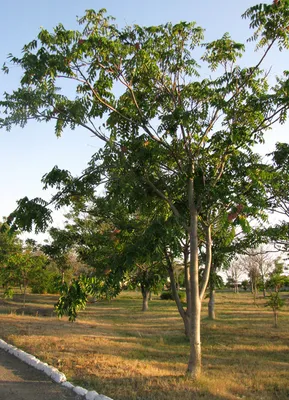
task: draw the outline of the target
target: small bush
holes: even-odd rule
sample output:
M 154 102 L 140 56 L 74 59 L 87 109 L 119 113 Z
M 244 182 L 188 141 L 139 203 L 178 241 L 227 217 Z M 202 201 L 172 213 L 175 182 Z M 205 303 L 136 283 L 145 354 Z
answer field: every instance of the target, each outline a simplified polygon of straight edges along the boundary
M 7 288 L 4 292 L 3 297 L 6 299 L 13 299 L 14 293 L 13 289 L 11 288 Z
M 165 291 L 163 292 L 162 292 L 160 296 L 161 300 L 174 300 L 173 296 L 171 291 Z M 181 301 L 185 301 L 186 296 L 185 292 L 180 292 L 179 290 L 178 294 Z

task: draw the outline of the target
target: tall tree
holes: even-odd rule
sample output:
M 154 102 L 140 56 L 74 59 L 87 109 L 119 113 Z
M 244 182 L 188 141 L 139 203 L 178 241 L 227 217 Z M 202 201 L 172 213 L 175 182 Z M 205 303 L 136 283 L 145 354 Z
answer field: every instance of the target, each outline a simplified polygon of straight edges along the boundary
M 187 372 L 196 379 L 201 373 L 201 354 L 200 323 L 201 307 L 210 273 L 212 250 L 211 229 L 217 218 L 223 218 L 229 211 L 232 222 L 238 217 L 238 207 L 248 207 L 247 195 L 250 191 L 250 207 L 254 193 L 263 190 L 262 175 L 263 168 L 259 159 L 252 154 L 252 146 L 263 140 L 263 133 L 275 123 L 285 121 L 288 108 L 288 72 L 284 72 L 270 88 L 268 81 L 268 72 L 261 70 L 263 61 L 276 44 L 280 50 L 288 49 L 289 0 L 279 0 L 269 4 L 262 4 L 249 8 L 242 17 L 250 19 L 250 27 L 255 30 L 250 40 L 255 41 L 262 54 L 256 64 L 242 67 L 238 61 L 245 51 L 245 45 L 234 41 L 228 34 L 209 43 L 204 43 L 203 30 L 194 23 L 184 22 L 147 27 L 136 25 L 119 29 L 102 9 L 99 13 L 89 9 L 79 21 L 84 27 L 83 32 L 67 30 L 60 23 L 51 34 L 43 28 L 36 39 L 24 46 L 22 58 L 11 56 L 10 62 L 23 68 L 23 76 L 18 90 L 5 96 L 2 106 L 5 114 L 1 124 L 9 129 L 14 124 L 25 125 L 30 118 L 41 122 L 54 121 L 56 134 L 60 135 L 65 128 L 84 127 L 105 143 L 104 148 L 93 159 L 84 179 L 89 187 L 89 174 L 102 180 L 106 168 L 111 167 L 116 159 L 120 159 L 124 167 L 114 175 L 124 174 L 131 178 L 130 189 L 142 186 L 169 205 L 175 218 L 175 223 L 189 238 L 188 278 L 189 294 L 190 353 Z M 26 198 L 19 203 L 16 221 L 28 230 L 32 227 L 26 210 L 33 210 L 39 228 L 43 228 L 49 215 L 44 202 L 36 198 L 32 202 Z M 68 173 L 55 169 L 52 181 L 67 193 L 77 194 L 79 180 L 73 180 Z M 199 283 L 199 263 L 200 231 L 205 239 L 206 257 L 203 280 Z M 200 78 L 200 64 L 212 70 L 211 77 Z M 205 50 L 201 60 L 193 59 L 196 48 L 202 44 Z M 71 81 L 76 93 L 74 98 L 64 82 Z M 57 195 L 53 200 L 63 204 L 68 198 Z M 255 206 L 256 210 L 266 206 L 259 202 Z M 103 125 L 98 129 L 95 122 L 100 119 Z M 104 169 L 99 165 L 104 161 Z

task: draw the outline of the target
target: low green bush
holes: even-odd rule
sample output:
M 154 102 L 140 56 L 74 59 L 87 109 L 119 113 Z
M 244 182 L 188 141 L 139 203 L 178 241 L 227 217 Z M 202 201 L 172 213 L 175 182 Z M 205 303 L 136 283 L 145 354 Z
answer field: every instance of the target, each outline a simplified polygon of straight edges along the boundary
M 163 292 L 162 292 L 160 296 L 161 300 L 174 300 L 173 296 L 171 291 L 165 291 Z M 185 292 L 181 291 L 179 291 L 178 294 L 181 301 L 185 301 L 186 297 L 186 296 Z
M 13 289 L 11 288 L 7 288 L 4 292 L 3 297 L 6 299 L 13 299 L 14 293 Z

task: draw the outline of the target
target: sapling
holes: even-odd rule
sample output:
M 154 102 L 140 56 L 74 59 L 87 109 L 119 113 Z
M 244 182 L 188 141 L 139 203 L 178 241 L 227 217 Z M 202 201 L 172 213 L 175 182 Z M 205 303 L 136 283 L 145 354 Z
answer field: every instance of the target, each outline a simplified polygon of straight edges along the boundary
M 269 299 L 265 306 L 272 308 L 272 309 L 274 316 L 274 327 L 276 328 L 278 327 L 277 323 L 278 317 L 278 313 L 280 309 L 284 306 L 285 302 L 284 300 L 280 298 L 279 292 L 272 292 L 269 297 Z

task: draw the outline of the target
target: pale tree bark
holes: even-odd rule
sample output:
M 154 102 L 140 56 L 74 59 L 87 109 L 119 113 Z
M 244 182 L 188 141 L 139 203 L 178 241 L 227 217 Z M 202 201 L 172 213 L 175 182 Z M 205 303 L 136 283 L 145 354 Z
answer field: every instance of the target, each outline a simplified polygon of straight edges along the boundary
M 184 256 L 185 280 L 186 295 L 187 307 L 186 318 L 188 327 L 185 326 L 187 338 L 190 334 L 191 324 L 190 318 L 191 314 L 191 308 L 192 304 L 191 297 L 191 284 L 190 275 L 189 254 L 189 240 L 187 237 L 186 242 L 183 251 Z
M 191 296 L 191 316 L 190 314 L 192 328 L 190 334 L 190 353 L 187 371 L 192 378 L 197 379 L 201 373 L 201 331 L 200 327 L 201 309 L 201 303 L 199 293 L 199 277 L 198 242 L 198 216 L 194 201 L 193 181 L 191 178 L 189 186 L 189 201 L 191 218 L 190 219 L 190 274 Z
M 217 274 L 217 270 L 220 269 L 220 265 L 219 265 L 215 262 L 212 261 L 212 264 L 210 270 L 209 289 L 209 293 L 208 312 L 208 318 L 211 320 L 215 320 L 216 317 L 215 312 L 215 290 L 218 285 L 217 280 L 218 279 Z
M 211 286 L 210 288 L 209 300 L 208 305 L 208 318 L 212 320 L 215 320 L 215 291 Z
M 206 259 L 204 272 L 201 285 L 199 289 L 199 249 L 198 226 L 198 213 L 194 190 L 194 180 L 192 176 L 188 181 L 188 195 L 189 211 L 190 217 L 188 226 L 182 222 L 183 227 L 186 231 L 188 236 L 189 252 L 189 258 L 185 265 L 185 272 L 187 299 L 187 308 L 186 315 L 178 296 L 173 273 L 169 271 L 171 278 L 174 283 L 172 285 L 176 302 L 179 312 L 183 319 L 185 326 L 185 330 L 189 333 L 190 345 L 190 352 L 187 370 L 187 374 L 194 379 L 198 379 L 201 373 L 201 304 L 208 284 L 212 257 L 211 226 L 203 223 L 203 227 L 206 234 Z M 181 217 L 173 202 L 150 181 L 147 178 L 147 182 L 159 196 L 169 204 L 173 212 L 180 222 Z M 168 262 L 169 257 L 166 251 L 166 258 Z M 193 166 L 190 173 L 193 177 Z M 187 269 L 186 264 L 189 266 Z
M 172 295 L 176 303 L 179 313 L 183 320 L 185 330 L 185 334 L 188 338 L 190 337 L 190 333 L 191 327 L 189 315 L 187 310 L 184 309 L 180 299 L 178 293 L 176 286 L 176 284 L 173 267 L 172 260 L 171 260 L 167 249 L 165 249 L 165 253 L 168 269 L 169 276 L 170 278 Z
M 193 179 L 190 179 L 188 187 L 189 193 L 190 223 L 189 232 L 190 230 L 190 273 L 191 295 L 191 314 L 190 316 L 192 328 L 190 334 L 190 353 L 187 371 L 190 376 L 194 379 L 198 379 L 201 373 L 201 308 L 202 302 L 208 282 L 209 278 L 212 257 L 211 250 L 212 246 L 211 241 L 211 230 L 210 226 L 204 226 L 206 233 L 206 260 L 204 273 L 200 289 L 199 288 L 199 252 L 198 245 L 199 247 L 198 232 L 198 212 L 195 204 L 194 185 Z

